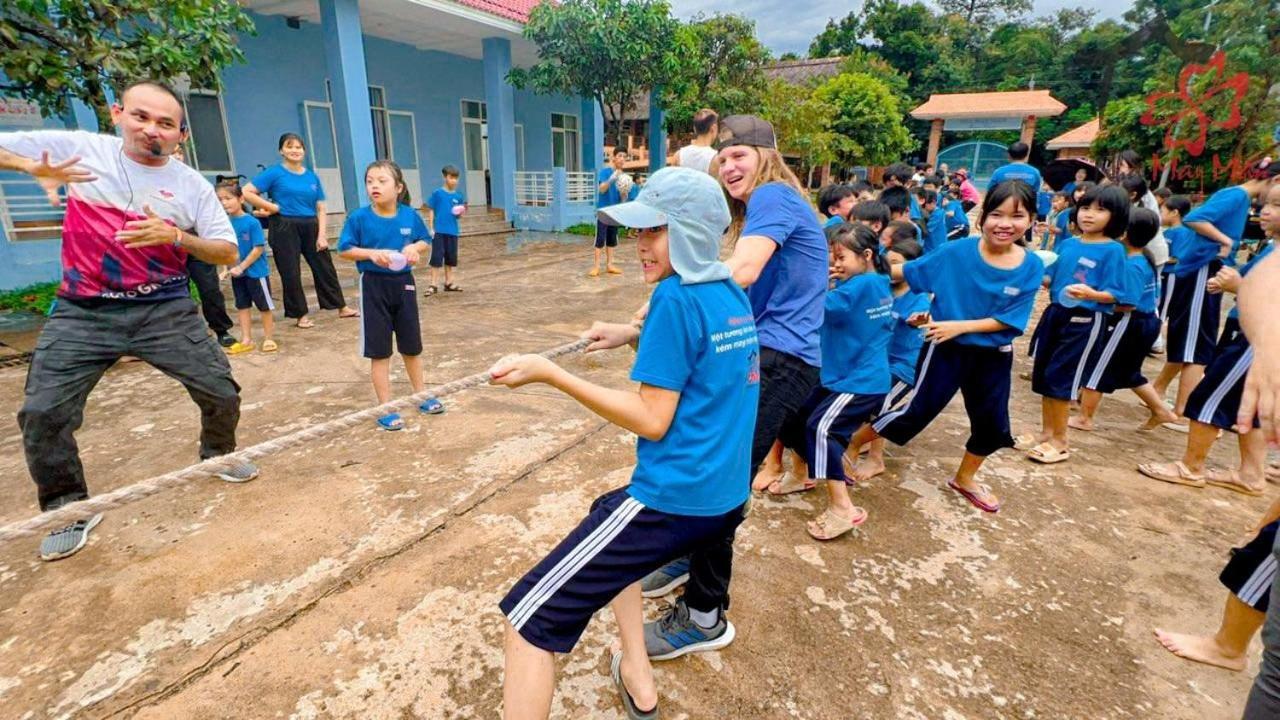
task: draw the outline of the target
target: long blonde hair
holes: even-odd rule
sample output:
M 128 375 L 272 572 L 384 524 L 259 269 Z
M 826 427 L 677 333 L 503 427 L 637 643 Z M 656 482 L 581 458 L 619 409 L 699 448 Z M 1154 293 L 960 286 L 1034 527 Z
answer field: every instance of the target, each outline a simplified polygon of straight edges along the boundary
M 787 164 L 779 151 L 772 148 L 752 147 L 759 157 L 755 176 L 750 183 L 752 192 L 763 185 L 774 182 L 780 182 L 791 186 L 812 208 L 812 203 L 807 192 L 795 174 Z M 731 223 L 726 236 L 727 242 L 731 248 L 740 236 L 745 221 L 747 202 L 731 197 L 725 187 L 724 192 L 730 209 Z M 718 153 L 709 167 L 709 172 L 724 186 L 719 176 L 720 159 Z M 818 211 L 814 207 L 815 217 Z

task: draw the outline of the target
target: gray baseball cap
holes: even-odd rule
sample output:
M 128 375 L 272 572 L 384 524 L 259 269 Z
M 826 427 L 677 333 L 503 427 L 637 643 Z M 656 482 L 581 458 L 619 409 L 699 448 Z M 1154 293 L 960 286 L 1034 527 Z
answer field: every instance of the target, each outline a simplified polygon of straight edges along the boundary
M 598 220 L 607 225 L 637 228 L 667 227 L 669 235 L 669 252 L 671 263 L 683 284 L 695 284 L 722 280 L 731 277 L 731 271 L 719 258 L 722 238 L 731 221 L 729 209 L 720 184 L 707 173 L 683 167 L 667 167 L 650 176 L 635 200 L 598 210 Z

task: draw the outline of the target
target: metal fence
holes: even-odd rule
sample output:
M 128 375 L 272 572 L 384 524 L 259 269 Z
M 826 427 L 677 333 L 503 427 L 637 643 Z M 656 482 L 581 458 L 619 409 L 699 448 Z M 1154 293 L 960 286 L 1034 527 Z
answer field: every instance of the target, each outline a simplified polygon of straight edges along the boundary
M 517 205 L 536 206 L 551 206 L 554 196 L 554 174 L 550 172 L 518 171 L 515 175 L 515 185 L 516 201 Z
M 597 195 L 594 178 L 591 172 L 568 172 L 566 176 L 566 201 L 571 202 L 590 202 L 594 203 Z

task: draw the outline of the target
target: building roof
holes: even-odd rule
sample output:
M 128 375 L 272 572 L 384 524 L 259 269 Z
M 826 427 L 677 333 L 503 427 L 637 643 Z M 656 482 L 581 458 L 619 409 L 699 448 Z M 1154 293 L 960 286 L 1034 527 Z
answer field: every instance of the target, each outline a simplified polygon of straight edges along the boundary
M 845 57 L 830 57 L 776 62 L 763 67 L 763 71 L 769 79 L 779 79 L 791 84 L 803 84 L 811 80 L 817 79 L 821 80 L 838 74 L 841 65 L 844 61 Z
M 1100 119 L 1096 117 L 1081 125 L 1071 129 L 1050 140 L 1046 144 L 1046 149 L 1053 150 L 1071 148 L 1090 147 L 1100 132 Z
M 997 117 L 1056 116 L 1065 111 L 1066 106 L 1051 96 L 1048 90 L 971 93 L 932 94 L 927 101 L 910 112 L 911 117 L 923 120 Z
M 527 24 L 530 12 L 541 0 L 453 0 L 459 4 L 507 19 Z

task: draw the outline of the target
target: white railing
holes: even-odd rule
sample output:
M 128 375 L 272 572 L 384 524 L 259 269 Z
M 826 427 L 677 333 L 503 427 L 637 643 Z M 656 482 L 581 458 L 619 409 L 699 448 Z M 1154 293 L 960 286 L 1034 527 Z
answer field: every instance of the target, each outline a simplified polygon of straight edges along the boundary
M 520 205 L 541 206 L 550 206 L 554 196 L 554 176 L 552 172 L 517 171 L 515 175 L 515 183 L 516 203 Z
M 0 179 L 0 225 L 3 229 L 5 237 L 11 242 L 18 241 L 59 239 L 61 235 L 64 208 L 51 206 L 45 193 L 39 185 L 29 179 Z
M 597 194 L 593 174 L 588 172 L 570 172 L 566 174 L 567 181 L 566 202 L 594 202 Z

